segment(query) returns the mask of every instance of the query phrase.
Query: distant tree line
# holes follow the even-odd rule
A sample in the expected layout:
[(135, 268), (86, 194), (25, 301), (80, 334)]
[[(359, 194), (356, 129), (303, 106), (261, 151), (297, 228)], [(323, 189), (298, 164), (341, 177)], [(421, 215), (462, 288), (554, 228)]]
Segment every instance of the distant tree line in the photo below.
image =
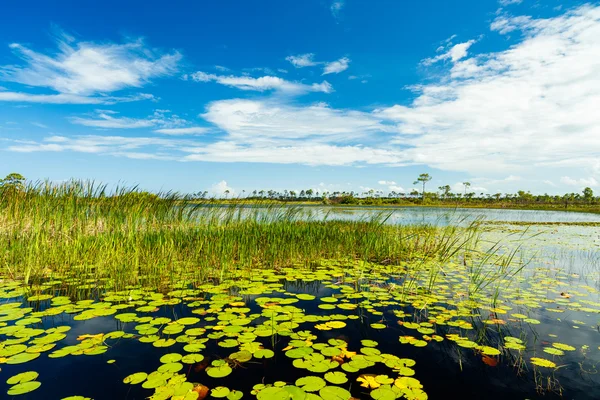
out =
[[(234, 201), (267, 201), (355, 205), (411, 205), (415, 204), (449, 206), (487, 206), (513, 208), (537, 207), (542, 208), (559, 208), (600, 206), (600, 197), (594, 196), (593, 190), (589, 187), (584, 188), (581, 193), (568, 193), (561, 195), (551, 195), (547, 194), (535, 195), (520, 189), (517, 193), (488, 193), (469, 191), (471, 182), (463, 182), (463, 192), (453, 192), (449, 185), (439, 186), (437, 191), (427, 191), (427, 183), (433, 178), (428, 174), (420, 174), (414, 184), (419, 185), (421, 190), (414, 189), (409, 192), (385, 191), (371, 189), (363, 192), (349, 191), (322, 191), (311, 189), (278, 191), (274, 190), (254, 190), (250, 192), (243, 191), (240, 196), (230, 196), (229, 192), (225, 192), (225, 200)], [(0, 196), (16, 195), (25, 190), (26, 178), (17, 173), (12, 173), (0, 180)], [(224, 199), (211, 198), (208, 191), (202, 191), (186, 197), (187, 199), (219, 202)], [(138, 190), (134, 192), (127, 191), (127, 196), (136, 197), (156, 197), (156, 194)]]

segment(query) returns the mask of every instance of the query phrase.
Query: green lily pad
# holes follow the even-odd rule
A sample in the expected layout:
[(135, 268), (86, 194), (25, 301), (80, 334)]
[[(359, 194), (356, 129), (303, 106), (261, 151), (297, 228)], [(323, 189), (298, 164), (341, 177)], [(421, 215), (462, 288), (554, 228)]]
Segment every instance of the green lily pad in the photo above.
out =
[(295, 381), (295, 385), (301, 388), (307, 392), (314, 392), (318, 391), (326, 386), (327, 384), (324, 379), (316, 376), (309, 376), (301, 378)]
[(350, 392), (347, 390), (337, 386), (327, 386), (319, 391), (319, 395), (325, 400), (348, 400), (352, 397)]
[(338, 371), (332, 371), (334, 372), (329, 372), (324, 375), (325, 380), (329, 381), (330, 383), (337, 384), (341, 384), (345, 383), (349, 380), (348, 379), (345, 373)]
[(212, 365), (206, 369), (206, 373), (211, 377), (216, 378), (221, 378), (227, 376), (232, 373), (232, 369), (224, 360), (217, 360), (212, 362)]
[(138, 384), (144, 381), (145, 381), (148, 376), (148, 374), (144, 372), (137, 372), (139, 373), (135, 373), (128, 376), (123, 379), (123, 383), (128, 384)]
[(30, 382), (21, 383), (11, 387), (8, 391), (7, 390), (8, 395), (14, 396), (29, 393), (37, 389), (41, 386), (41, 383), (37, 381), (28, 381)]
[(6, 360), (6, 364), (19, 364), (31, 361), (39, 357), (41, 353), (19, 353), (21, 354), (17, 354), (10, 357)]
[(40, 374), (34, 371), (29, 371), (27, 372), (20, 373), (9, 378), (6, 382), (7, 384), (12, 385), (18, 384), (20, 383), (24, 383), (35, 380), (39, 375)]
[(227, 397), (230, 393), (230, 389), (226, 387), (220, 386), (216, 387), (211, 390), (211, 396), (217, 398), (223, 398)]

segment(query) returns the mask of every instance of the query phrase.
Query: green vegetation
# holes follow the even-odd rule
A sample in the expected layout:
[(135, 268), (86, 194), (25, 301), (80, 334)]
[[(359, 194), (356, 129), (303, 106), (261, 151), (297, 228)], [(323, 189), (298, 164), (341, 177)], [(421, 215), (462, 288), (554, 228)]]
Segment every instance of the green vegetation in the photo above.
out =
[(149, 287), (168, 287), (187, 273), (192, 273), (198, 283), (214, 278), (221, 278), (231, 272), (256, 268), (278, 268), (295, 264), (310, 265), (314, 260), (343, 258), (398, 263), (417, 258), (445, 257), (452, 252), (452, 247), (461, 241), (458, 228), (448, 227), (443, 232), (431, 226), (391, 226), (384, 224), (385, 215), (366, 221), (305, 220), (298, 218), (301, 209), (271, 205), (264, 209), (251, 209), (236, 207), (206, 207), (200, 203), (189, 204), (189, 198), (175, 193), (151, 194), (123, 188), (109, 194), (105, 186), (87, 182), (73, 181), (56, 185), (43, 183), (0, 192), (0, 263), (5, 276), (30, 283), (75, 273), (95, 283), (110, 277), (115, 289), (142, 282)]

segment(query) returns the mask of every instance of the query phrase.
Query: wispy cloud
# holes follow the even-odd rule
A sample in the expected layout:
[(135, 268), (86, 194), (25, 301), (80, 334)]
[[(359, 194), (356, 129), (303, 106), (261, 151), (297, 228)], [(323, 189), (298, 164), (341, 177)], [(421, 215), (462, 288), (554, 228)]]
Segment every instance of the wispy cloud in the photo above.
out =
[(289, 56), (285, 59), (290, 62), (294, 67), (299, 68), (315, 66), (323, 63), (314, 61), (314, 53), (305, 53), (307, 54), (302, 54), (294, 56)]
[[(453, 62), (457, 62), (467, 56), (469, 48), (477, 41), (475, 40), (469, 40), (469, 41), (453, 45), (450, 41), (450, 45), (446, 47), (442, 46), (437, 51), (444, 51), (443, 53), (431, 58), (428, 58), (422, 61), (422, 65), (431, 65), (435, 63), (440, 61), (449, 60)], [(450, 40), (455, 37), (453, 36)]]
[(58, 52), (51, 54), (38, 52), (18, 43), (13, 43), (9, 46), (22, 63), (20, 64), (0, 66), (0, 80), (14, 82), (30, 86), (51, 89), (59, 94), (30, 94), (15, 92), (2, 92), (1, 100), (54, 103), (80, 103), (95, 104), (112, 101), (119, 101), (119, 98), (105, 99), (97, 95), (102, 95), (128, 88), (139, 88), (147, 84), (152, 78), (173, 75), (177, 70), (182, 55), (175, 51), (165, 54), (157, 52), (147, 47), (141, 39), (121, 44), (101, 44), (90, 42), (78, 42), (70, 36), (63, 34), (57, 38)]
[(323, 75), (334, 73), (339, 73), (344, 71), (349, 68), (349, 65), (351, 61), (348, 57), (343, 57), (335, 61), (328, 62), (324, 61), (315, 61), (314, 59), (315, 55), (312, 53), (307, 53), (294, 56), (289, 56), (285, 59), (290, 62), (293, 66), (297, 68), (312, 67), (322, 65), (324, 64)]
[(351, 140), (357, 138), (368, 138), (372, 133), (384, 131), (389, 128), (381, 123), (381, 120), (367, 113), (355, 111), (333, 109), (322, 103), (306, 106), (297, 106), (274, 100), (259, 100), (233, 99), (210, 103), (202, 117), (226, 132), (233, 137), (250, 139), (254, 141), (263, 138), (279, 138), (283, 140), (291, 140), (301, 138), (313, 138), (326, 137), (330, 140), (336, 137), (346, 140)]
[(514, 4), (518, 4), (522, 3), (523, 0), (499, 0), (499, 2), (502, 6), (506, 6)]
[(334, 73), (337, 74), (346, 70), (349, 68), (350, 59), (346, 57), (344, 57), (332, 62), (326, 63), (324, 70), (322, 75), (330, 74)]
[(599, 185), (599, 182), (594, 177), (575, 179), (568, 176), (564, 176), (560, 178), (561, 183), (571, 186), (580, 187), (580, 188), (587, 187), (595, 187)]
[(167, 128), (157, 129), (153, 131), (155, 132), (170, 135), (179, 135), (200, 134), (204, 134), (210, 131), (210, 128), (200, 127), (188, 127), (184, 128)]
[(117, 112), (106, 110), (97, 110), (92, 117), (82, 118), (84, 117), (71, 117), (70, 120), (72, 123), (89, 127), (108, 129), (132, 129), (156, 127), (162, 128), (156, 131), (160, 133), (177, 134), (174, 128), (187, 129), (188, 132), (179, 131), (182, 133), (197, 133), (192, 131), (199, 128), (184, 127), (190, 123), (167, 110), (156, 109), (152, 115), (142, 119), (115, 116)]
[(345, 0), (334, 0), (331, 5), (330, 8), (331, 12), (333, 16), (337, 21), (340, 16), (341, 10), (342, 10), (345, 4)]
[(108, 105), (117, 103), (138, 101), (143, 100), (155, 100), (154, 96), (150, 94), (137, 94), (129, 96), (84, 96), (68, 94), (32, 94), (20, 92), (2, 91), (0, 94), (0, 101), (33, 103), (54, 104), (106, 104)]
[[(8, 147), (7, 150), (17, 152), (29, 153), (36, 152), (62, 152), (69, 151), (94, 154), (101, 154), (119, 156), (140, 159), (173, 159), (173, 156), (165, 152), (165, 151), (191, 145), (189, 141), (160, 138), (138, 137), (110, 136), (86, 135), (77, 137), (54, 136), (48, 137), (41, 141), (21, 141)], [(139, 151), (145, 147), (148, 151)]]
[(215, 82), (227, 86), (236, 88), (241, 90), (258, 91), (268, 91), (273, 90), (285, 93), (298, 94), (309, 92), (318, 92), (331, 93), (334, 88), (326, 81), (321, 82), (308, 85), (300, 82), (293, 82), (274, 76), (265, 76), (257, 78), (246, 76), (226, 76), (211, 74), (199, 71), (190, 75), (191, 79), (197, 82)]

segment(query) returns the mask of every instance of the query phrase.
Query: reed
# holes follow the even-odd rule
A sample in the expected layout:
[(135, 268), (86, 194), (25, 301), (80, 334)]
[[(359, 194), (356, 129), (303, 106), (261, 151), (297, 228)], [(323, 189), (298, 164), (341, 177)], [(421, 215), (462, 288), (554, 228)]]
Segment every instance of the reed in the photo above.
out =
[(208, 203), (191, 202), (189, 197), (173, 192), (151, 194), (139, 191), (136, 187), (121, 187), (109, 192), (107, 186), (90, 181), (72, 181), (60, 184), (41, 182), (28, 185), (23, 190), (0, 193), (0, 263), (3, 276), (30, 284), (68, 276), (91, 282), (109, 281), (114, 290), (137, 284), (156, 287), (172, 287), (183, 275), (199, 283), (212, 279), (222, 279), (236, 271), (260, 268), (278, 268), (293, 265), (309, 266), (315, 261), (326, 259), (351, 259), (398, 264), (417, 259), (443, 259), (455, 254), (453, 248), (462, 243), (457, 229), (452, 227), (441, 230), (431, 225), (402, 226), (385, 224), (387, 216), (382, 214), (368, 220), (343, 221), (332, 218), (315, 218), (305, 214), (301, 208), (269, 204), (262, 207), (243, 207), (236, 205), (215, 208)]

